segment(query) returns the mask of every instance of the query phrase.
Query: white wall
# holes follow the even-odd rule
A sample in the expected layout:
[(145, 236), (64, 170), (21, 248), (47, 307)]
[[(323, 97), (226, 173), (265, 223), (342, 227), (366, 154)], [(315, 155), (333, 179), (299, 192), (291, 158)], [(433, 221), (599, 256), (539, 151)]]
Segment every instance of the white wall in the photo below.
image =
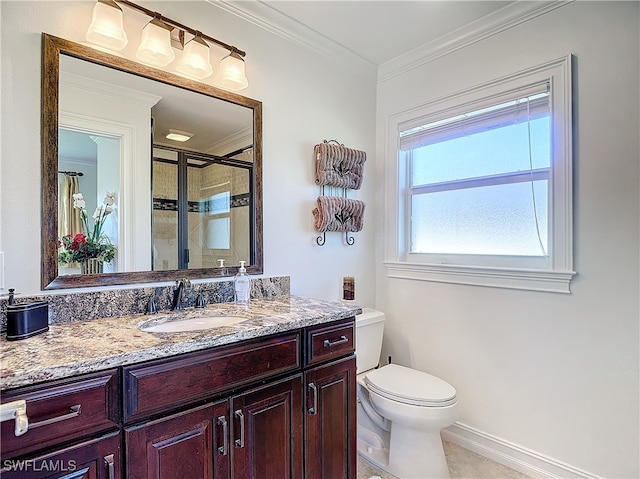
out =
[[(264, 233), (265, 275), (291, 275), (291, 293), (339, 300), (343, 275), (356, 276), (358, 304), (374, 304), (374, 216), (373, 212), (375, 128), (375, 76), (360, 76), (325, 57), (276, 36), (205, 2), (138, 2), (170, 18), (200, 30), (246, 51), (246, 67), (250, 85), (242, 94), (263, 101), (264, 189)], [(6, 252), (6, 285), (24, 293), (40, 291), (40, 32), (82, 42), (94, 2), (4, 1), (0, 3), (1, 27), (2, 88), (1, 203), (0, 251)], [(312, 212), (319, 189), (314, 183), (313, 145), (334, 138), (351, 147), (368, 151), (370, 159), (366, 166), (363, 188), (349, 196), (363, 200), (368, 204), (363, 231), (355, 235), (355, 246), (345, 246), (341, 234), (329, 233), (324, 247), (316, 246)], [(135, 35), (129, 34), (132, 45), (126, 48), (135, 50)]]
[[(386, 277), (381, 242), (377, 241), (377, 307), (388, 314), (383, 356), (392, 355), (394, 361), (441, 376), (457, 388), (461, 410), (461, 423), (597, 475), (610, 478), (639, 478), (639, 191), (639, 2), (575, 2), (378, 84), (377, 139), (378, 171), (382, 171), (385, 152), (386, 122), (390, 116), (427, 101), (572, 53), (576, 56), (574, 72), (575, 133), (574, 192), (575, 277), (570, 295), (509, 290), (395, 279)], [(382, 207), (381, 194), (375, 200)]]

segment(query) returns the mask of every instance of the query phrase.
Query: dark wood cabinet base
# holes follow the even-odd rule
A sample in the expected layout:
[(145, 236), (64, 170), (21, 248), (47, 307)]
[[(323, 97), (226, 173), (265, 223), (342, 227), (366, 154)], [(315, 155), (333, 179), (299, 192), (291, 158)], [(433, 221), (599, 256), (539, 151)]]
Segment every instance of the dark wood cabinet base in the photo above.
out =
[(43, 426), (16, 438), (11, 420), (2, 423), (1, 479), (260, 479), (356, 479), (355, 320), (350, 318), (226, 346), (15, 390), (2, 393), (2, 401), (23, 399), (27, 401), (27, 413), (37, 413), (47, 417)]

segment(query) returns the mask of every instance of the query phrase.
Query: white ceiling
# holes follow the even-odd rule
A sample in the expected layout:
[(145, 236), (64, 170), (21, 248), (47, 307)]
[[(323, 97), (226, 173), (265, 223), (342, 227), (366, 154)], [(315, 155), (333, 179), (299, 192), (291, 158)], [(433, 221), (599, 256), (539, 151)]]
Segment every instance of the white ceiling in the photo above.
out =
[(431, 44), (455, 31), (462, 29), (514, 2), (509, 0), (492, 1), (476, 0), (367, 1), (317, 0), (300, 0), (296, 1), (277, 1), (231, 2), (239, 8), (254, 12), (260, 3), (265, 11), (270, 8), (273, 14), (269, 21), (286, 23), (292, 21), (309, 30), (324, 37), (372, 64), (379, 65), (426, 44)]
[[(348, 67), (369, 76), (377, 76), (379, 82), (413, 67), (476, 42), (576, 0), (325, 0), (205, 0), (213, 5), (238, 16), (281, 37), (339, 61)], [(251, 57), (251, 52), (247, 52), (247, 62)]]

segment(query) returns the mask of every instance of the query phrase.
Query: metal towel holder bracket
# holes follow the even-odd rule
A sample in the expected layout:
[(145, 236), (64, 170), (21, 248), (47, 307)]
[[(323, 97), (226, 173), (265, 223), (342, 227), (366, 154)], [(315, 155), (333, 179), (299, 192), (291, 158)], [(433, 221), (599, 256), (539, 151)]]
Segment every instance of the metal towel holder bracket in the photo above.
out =
[[(326, 241), (326, 232), (323, 232), (322, 234), (316, 237), (316, 244), (320, 246), (324, 245)], [(349, 236), (349, 232), (345, 232), (345, 241), (347, 245), (355, 245), (355, 239), (353, 236)], [(324, 139), (323, 142), (327, 144), (334, 143), (340, 146), (344, 147), (345, 145), (341, 143), (336, 139), (328, 140)], [(347, 199), (347, 193), (346, 188), (340, 188), (342, 191), (342, 196)], [(320, 195), (323, 196), (325, 195), (325, 187), (323, 184), (320, 189), (321, 190)]]

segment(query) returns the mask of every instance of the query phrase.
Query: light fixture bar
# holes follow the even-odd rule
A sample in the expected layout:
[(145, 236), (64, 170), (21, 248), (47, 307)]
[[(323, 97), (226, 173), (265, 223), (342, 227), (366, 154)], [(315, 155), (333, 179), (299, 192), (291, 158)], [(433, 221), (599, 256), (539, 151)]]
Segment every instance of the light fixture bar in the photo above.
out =
[(124, 5), (130, 8), (140, 11), (150, 17), (159, 19), (166, 23), (185, 31), (186, 31), (195, 36), (198, 32), (202, 38), (218, 45), (223, 48), (236, 53), (242, 57), (246, 55), (245, 51), (240, 50), (234, 46), (229, 45), (223, 42), (198, 31), (157, 13), (136, 4), (128, 0), (116, 0), (116, 2)]

